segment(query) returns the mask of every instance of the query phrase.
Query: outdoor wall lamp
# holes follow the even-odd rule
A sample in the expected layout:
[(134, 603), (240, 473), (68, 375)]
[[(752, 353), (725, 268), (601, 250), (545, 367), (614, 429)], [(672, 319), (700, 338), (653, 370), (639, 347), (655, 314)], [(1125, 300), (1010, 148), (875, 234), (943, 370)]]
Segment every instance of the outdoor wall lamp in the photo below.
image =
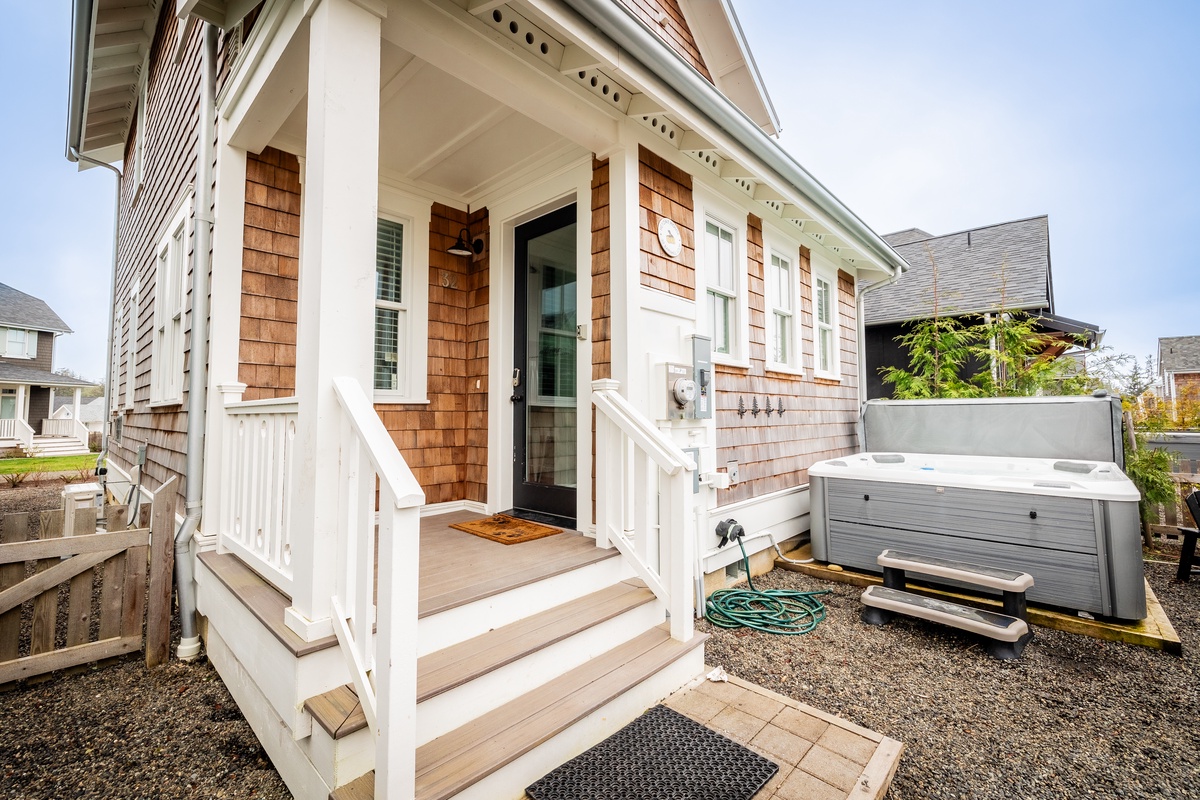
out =
[[(453, 245), (447, 249), (446, 253), (458, 256), (469, 257), (481, 254), (484, 248), (484, 242), (482, 238), (472, 239), (468, 227), (462, 227)], [(468, 205), (467, 214), (468, 220), (470, 217), (470, 211)]]
[(483, 242), (482, 238), (478, 238), (471, 241), (468, 228), (463, 227), (460, 231), (456, 240), (452, 246), (448, 248), (446, 252), (453, 255), (466, 257), (481, 254), (483, 250)]

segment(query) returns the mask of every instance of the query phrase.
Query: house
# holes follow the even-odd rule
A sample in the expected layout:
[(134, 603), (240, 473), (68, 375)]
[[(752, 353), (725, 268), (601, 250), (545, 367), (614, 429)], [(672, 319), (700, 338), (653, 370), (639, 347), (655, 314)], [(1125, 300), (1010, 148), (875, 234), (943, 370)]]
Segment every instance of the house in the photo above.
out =
[(88, 452), (86, 430), (70, 421), (51, 420), (51, 402), (56, 391), (74, 393), (74, 405), (78, 408), (83, 388), (93, 386), (88, 381), (54, 373), (54, 349), (57, 336), (72, 332), (64, 321), (42, 300), (0, 282), (0, 452), (20, 447), (26, 454), (55, 455), (82, 454)]
[[(1098, 345), (1103, 333), (1097, 326), (1055, 314), (1048, 218), (1044, 215), (935, 236), (916, 227), (883, 236), (912, 267), (903, 280), (869, 293), (865, 308), (865, 351), (868, 398), (891, 397), (891, 389), (884, 385), (880, 371), (888, 367), (908, 368), (908, 353), (896, 339), (905, 333), (910, 322), (931, 316), (980, 317), (1001, 308), (1024, 311), (1038, 319), (1038, 328), (1057, 342), (1050, 353), (1054, 358), (1077, 347), (1090, 349)], [(964, 365), (963, 378), (978, 372), (979, 364)]]
[(1200, 396), (1200, 336), (1180, 336), (1178, 337), (1159, 337), (1158, 342), (1158, 370), (1162, 388), (1161, 396), (1172, 401), (1190, 397), (1194, 399)]
[[(807, 465), (855, 450), (862, 367), (859, 327), (863, 286), (896, 277), (905, 261), (776, 144), (777, 119), (729, 3), (712, 0), (318, 0), (311, 2), (76, 0), (67, 153), (85, 169), (121, 162), (108, 429), (109, 492), (137, 483), (150, 493), (179, 475), (177, 569), (185, 658), (205, 649), (296, 796), (320, 798), (366, 774), (378, 797), (518, 797), (527, 782), (594, 743), (703, 670), (703, 641), (692, 624), (703, 594), (739, 576), (738, 547), (719, 548), (718, 520), (739, 520), (754, 572), (771, 568), (772, 545), (808, 530)], [(568, 532), (507, 548), (454, 529), (500, 511), (556, 524)]]
[(84, 399), (77, 410), (69, 398), (54, 397), (53, 409), (50, 419), (77, 419), (82, 423), (89, 433), (102, 433), (105, 422), (105, 398), (101, 396)]

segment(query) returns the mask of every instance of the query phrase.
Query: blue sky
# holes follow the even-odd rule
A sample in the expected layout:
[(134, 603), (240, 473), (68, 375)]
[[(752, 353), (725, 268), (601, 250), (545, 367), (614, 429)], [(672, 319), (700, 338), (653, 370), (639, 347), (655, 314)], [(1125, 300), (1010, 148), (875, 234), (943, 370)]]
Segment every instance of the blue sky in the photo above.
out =
[[(1092, 0), (983, 2), (735, 0), (735, 5), (784, 127), (782, 142), (803, 164), (879, 233), (916, 226), (936, 234), (1049, 213), (1057, 312), (1107, 328), (1106, 344), (1139, 357), (1155, 352), (1158, 336), (1200, 334), (1200, 264), (1192, 238), (1200, 212), (1200, 2), (1119, 2)], [(1, 131), (9, 190), (0, 196), (5, 246), (0, 251), (0, 281), (43, 298), (77, 331), (59, 341), (57, 364), (96, 379), (103, 377), (111, 239), (113, 176), (99, 169), (80, 173), (63, 156), (69, 52), (69, 2), (11, 5), (0, 48), (8, 107), (21, 118)]]

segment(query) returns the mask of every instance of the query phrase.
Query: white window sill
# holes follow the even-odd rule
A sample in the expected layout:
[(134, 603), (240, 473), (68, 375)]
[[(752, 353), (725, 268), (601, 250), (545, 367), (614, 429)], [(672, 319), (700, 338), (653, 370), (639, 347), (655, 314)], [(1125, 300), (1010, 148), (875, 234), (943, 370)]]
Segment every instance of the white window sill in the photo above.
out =
[(814, 379), (819, 379), (839, 383), (842, 381), (842, 375), (838, 373), (823, 372), (814, 370), (813, 375)]
[(147, 406), (152, 409), (169, 407), (174, 406), (181, 406), (183, 401), (181, 397), (176, 399), (168, 399), (151, 401)]
[(785, 364), (767, 363), (765, 367), (765, 372), (779, 373), (802, 378), (804, 374), (803, 370), (794, 366)]
[(430, 403), (429, 399), (425, 396), (415, 397), (398, 392), (381, 390), (374, 390), (372, 397), (372, 403), (382, 405), (426, 405)]
[(712, 355), (712, 362), (719, 365), (743, 368), (749, 368), (750, 363), (748, 358), (741, 358), (728, 354), (714, 352)]

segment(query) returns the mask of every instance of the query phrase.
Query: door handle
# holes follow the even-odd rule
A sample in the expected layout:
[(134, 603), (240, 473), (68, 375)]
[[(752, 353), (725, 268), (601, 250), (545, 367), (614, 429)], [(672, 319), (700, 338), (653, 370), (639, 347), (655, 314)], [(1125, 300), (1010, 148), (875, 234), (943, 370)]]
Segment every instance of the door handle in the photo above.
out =
[(512, 378), (512, 385), (514, 388), (520, 386), (521, 382), (521, 370), (518, 368), (514, 368)]
[(510, 397), (510, 401), (514, 403), (523, 401), (524, 398), (522, 394), (515, 393)]

